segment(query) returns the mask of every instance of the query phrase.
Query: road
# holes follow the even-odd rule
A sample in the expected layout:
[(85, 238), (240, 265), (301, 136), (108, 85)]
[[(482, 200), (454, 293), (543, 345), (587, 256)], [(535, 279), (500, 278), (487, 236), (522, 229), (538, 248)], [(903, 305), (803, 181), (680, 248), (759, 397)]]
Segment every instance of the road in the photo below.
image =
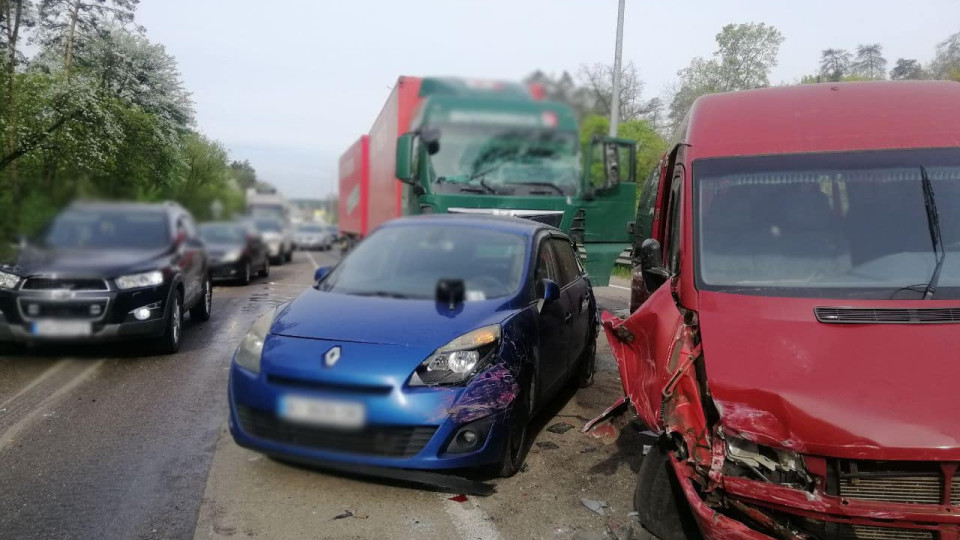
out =
[[(496, 483), (496, 494), (454, 503), (449, 494), (288, 466), (235, 446), (226, 429), (226, 388), (230, 355), (251, 322), (268, 308), (292, 298), (310, 284), (315, 266), (331, 264), (337, 259), (330, 253), (298, 253), (293, 263), (273, 268), (270, 278), (244, 286), (216, 286), (213, 317), (206, 323), (187, 323), (179, 355), (139, 357), (141, 343), (105, 347), (35, 349), (15, 357), (0, 357), (0, 538), (375, 538), (625, 538), (639, 528), (628, 514), (640, 455), (636, 432), (630, 426), (599, 439), (581, 433), (578, 429), (622, 393), (612, 357), (602, 338), (597, 381), (593, 388), (567, 393), (536, 421), (539, 430), (523, 473)], [(628, 291), (614, 287), (597, 291), (605, 308), (623, 308)], [(603, 517), (582, 505), (583, 497), (608, 503)], [(561, 434), (543, 429), (561, 421), (576, 427)]]

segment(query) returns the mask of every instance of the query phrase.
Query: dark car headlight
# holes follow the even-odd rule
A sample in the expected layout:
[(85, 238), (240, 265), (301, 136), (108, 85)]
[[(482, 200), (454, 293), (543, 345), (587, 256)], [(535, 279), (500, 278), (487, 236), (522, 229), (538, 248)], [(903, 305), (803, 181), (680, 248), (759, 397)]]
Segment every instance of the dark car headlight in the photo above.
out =
[(16, 287), (20, 280), (19, 276), (11, 273), (0, 271), (0, 288), (7, 289), (13, 289)]
[(490, 325), (472, 331), (453, 340), (430, 355), (416, 370), (410, 380), (410, 386), (457, 385), (468, 380), (489, 362), (500, 341), (501, 334), (500, 325)]

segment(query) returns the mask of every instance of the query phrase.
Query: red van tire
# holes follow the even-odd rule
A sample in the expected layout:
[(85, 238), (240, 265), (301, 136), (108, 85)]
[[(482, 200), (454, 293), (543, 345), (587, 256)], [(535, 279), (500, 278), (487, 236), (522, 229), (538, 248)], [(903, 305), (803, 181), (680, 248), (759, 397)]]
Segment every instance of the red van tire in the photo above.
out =
[(693, 516), (671, 467), (666, 453), (660, 445), (653, 445), (641, 463), (634, 495), (634, 509), (638, 514), (638, 519), (644, 528), (659, 539), (700, 539), (701, 536)]

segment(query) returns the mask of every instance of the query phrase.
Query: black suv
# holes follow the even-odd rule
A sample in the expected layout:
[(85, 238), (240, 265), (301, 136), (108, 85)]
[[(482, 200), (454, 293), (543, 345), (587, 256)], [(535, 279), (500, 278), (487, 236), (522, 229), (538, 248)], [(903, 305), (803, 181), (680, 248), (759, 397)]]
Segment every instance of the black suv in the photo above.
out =
[(132, 203), (86, 202), (72, 204), (59, 214), (34, 241), (22, 243), (13, 263), (0, 266), (0, 342), (94, 341), (155, 337), (161, 353), (175, 353), (180, 346), (183, 315), (188, 309), (193, 320), (207, 320), (211, 314), (212, 292), (207, 255), (191, 214), (175, 203), (150, 204)]

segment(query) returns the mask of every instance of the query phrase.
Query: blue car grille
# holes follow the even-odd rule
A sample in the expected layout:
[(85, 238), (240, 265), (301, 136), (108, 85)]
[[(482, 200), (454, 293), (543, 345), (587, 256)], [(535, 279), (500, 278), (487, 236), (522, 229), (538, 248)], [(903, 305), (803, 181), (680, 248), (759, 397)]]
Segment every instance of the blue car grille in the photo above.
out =
[(393, 387), (384, 385), (363, 385), (338, 382), (336, 383), (324, 381), (319, 381), (288, 377), (272, 374), (267, 377), (268, 383), (284, 386), (336, 392), (341, 392), (353, 394), (376, 395), (388, 395), (393, 391)]
[(347, 431), (289, 423), (279, 419), (274, 414), (243, 406), (237, 405), (237, 415), (241, 429), (252, 436), (280, 443), (325, 450), (360, 455), (392, 457), (412, 457), (419, 453), (431, 439), (437, 430), (437, 426), (370, 426), (360, 431)]

